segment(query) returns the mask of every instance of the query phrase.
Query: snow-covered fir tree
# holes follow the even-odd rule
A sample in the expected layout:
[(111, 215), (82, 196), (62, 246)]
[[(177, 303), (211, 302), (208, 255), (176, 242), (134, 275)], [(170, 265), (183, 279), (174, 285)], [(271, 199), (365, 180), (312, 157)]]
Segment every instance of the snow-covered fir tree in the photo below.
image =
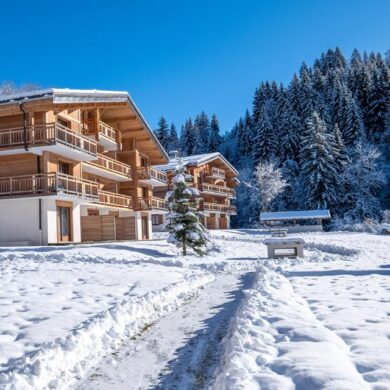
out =
[(180, 161), (176, 170), (175, 175), (172, 180), (173, 186), (172, 190), (167, 192), (166, 199), (168, 203), (169, 213), (167, 216), (169, 223), (167, 226), (169, 233), (168, 242), (176, 245), (182, 249), (183, 255), (187, 255), (188, 249), (192, 249), (196, 254), (201, 255), (204, 253), (207, 246), (210, 242), (210, 235), (203, 225), (199, 221), (200, 214), (197, 210), (197, 200), (200, 196), (199, 191), (188, 184), (193, 178), (186, 173)]
[(299, 155), (301, 170), (301, 180), (303, 196), (302, 202), (302, 206), (307, 209), (328, 208), (337, 203), (337, 198), (336, 183), (337, 175), (334, 146), (332, 143), (333, 140), (327, 129), (324, 122), (315, 111), (307, 123), (307, 126), (302, 140), (301, 151)]

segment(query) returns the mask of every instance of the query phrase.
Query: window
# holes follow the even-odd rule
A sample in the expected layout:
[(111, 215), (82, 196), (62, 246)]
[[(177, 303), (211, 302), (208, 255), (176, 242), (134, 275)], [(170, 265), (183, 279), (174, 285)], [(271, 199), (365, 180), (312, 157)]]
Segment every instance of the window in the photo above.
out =
[(151, 216), (152, 218), (152, 225), (160, 225), (162, 223), (160, 217), (160, 215), (155, 214)]
[(69, 128), (70, 126), (69, 127), (70, 123), (69, 122), (59, 117), (57, 117), (57, 123), (59, 123), (61, 125)]
[(147, 198), (148, 196), (148, 188), (144, 187), (142, 189), (142, 196), (143, 198)]
[(71, 164), (63, 162), (64, 161), (59, 161), (58, 164), (58, 172), (63, 174), (70, 175), (71, 173)]

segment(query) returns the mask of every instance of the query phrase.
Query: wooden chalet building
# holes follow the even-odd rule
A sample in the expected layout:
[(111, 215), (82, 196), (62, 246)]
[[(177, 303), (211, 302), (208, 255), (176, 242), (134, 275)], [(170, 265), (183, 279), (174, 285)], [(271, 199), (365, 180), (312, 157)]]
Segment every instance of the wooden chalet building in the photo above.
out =
[[(199, 190), (201, 194), (201, 200), (199, 206), (204, 215), (201, 222), (209, 229), (230, 229), (230, 217), (236, 214), (236, 208), (232, 203), (232, 199), (235, 199), (235, 187), (239, 185), (238, 172), (219, 152), (211, 153), (184, 157), (180, 158), (181, 163), (193, 177), (193, 186)], [(171, 184), (171, 180), (179, 163), (179, 159), (176, 152), (171, 152), (169, 163), (155, 167), (168, 175), (168, 186), (154, 189), (156, 196), (163, 197)], [(152, 214), (153, 231), (163, 231), (167, 222), (165, 215)]]
[(154, 189), (167, 186), (167, 175), (151, 166), (167, 163), (168, 157), (137, 107), (127, 92), (118, 92), (89, 90), (47, 89), (0, 96), (0, 245), (42, 245), (72, 242), (141, 239), (152, 238), (151, 215), (166, 212), (166, 201), (153, 196)]

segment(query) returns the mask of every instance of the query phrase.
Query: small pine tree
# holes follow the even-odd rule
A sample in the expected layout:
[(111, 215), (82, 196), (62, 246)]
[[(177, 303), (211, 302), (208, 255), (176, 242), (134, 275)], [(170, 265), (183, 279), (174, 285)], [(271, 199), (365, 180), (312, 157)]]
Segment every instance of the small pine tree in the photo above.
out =
[(205, 228), (199, 221), (199, 212), (197, 212), (197, 200), (200, 196), (198, 189), (189, 187), (188, 182), (193, 178), (187, 174), (180, 161), (176, 169), (176, 173), (172, 180), (173, 184), (173, 189), (167, 193), (166, 198), (168, 202), (169, 211), (168, 218), (170, 221), (167, 227), (169, 232), (168, 242), (173, 243), (182, 249), (183, 255), (187, 255), (187, 249), (190, 248), (198, 255), (202, 255), (210, 241), (210, 237), (208, 232)]

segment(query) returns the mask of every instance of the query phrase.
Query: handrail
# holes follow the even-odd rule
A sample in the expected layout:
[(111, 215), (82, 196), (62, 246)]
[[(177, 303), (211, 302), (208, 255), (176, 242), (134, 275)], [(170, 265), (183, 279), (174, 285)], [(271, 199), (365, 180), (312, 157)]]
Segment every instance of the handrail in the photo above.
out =
[(99, 198), (99, 203), (110, 206), (122, 207), (131, 209), (132, 207), (133, 209), (133, 201), (132, 197), (125, 195), (111, 192), (102, 190), (98, 190)]
[(208, 183), (203, 183), (202, 187), (204, 191), (217, 193), (221, 193), (233, 196), (235, 196), (235, 191), (232, 189), (227, 187), (215, 185), (207, 184)]
[(203, 203), (203, 208), (204, 210), (213, 211), (218, 211), (227, 212), (229, 208), (229, 206), (221, 204), (216, 203), (204, 202)]
[(211, 170), (208, 171), (208, 176), (212, 176), (216, 177), (225, 178), (225, 171), (221, 169), (214, 167), (212, 167)]
[(43, 146), (41, 145), (60, 143), (73, 148), (78, 149), (95, 156), (96, 155), (97, 147), (96, 142), (83, 136), (58, 123), (46, 123), (48, 124), (35, 125), (26, 127), (26, 135), (27, 139), (25, 140), (24, 129), (23, 127), (4, 129), (0, 129), (0, 147), (8, 147), (24, 145), (24, 140), (28, 146)]
[(98, 187), (97, 183), (87, 180), (60, 173), (49, 173), (45, 174), (26, 175), (0, 178), (0, 196), (19, 196), (31, 194), (34, 195), (47, 195), (59, 193), (63, 193), (80, 197), (90, 198), (94, 199), (98, 197)]
[(105, 123), (101, 121), (99, 121), (99, 133), (101, 133), (108, 138), (109, 138), (116, 142), (116, 130), (112, 127)]
[(156, 197), (152, 197), (152, 208), (155, 209), (168, 210), (168, 206), (167, 202), (163, 199), (158, 198)]
[(137, 197), (139, 198), (135, 198), (135, 207), (133, 208), (140, 210), (146, 210), (155, 209), (168, 210), (168, 206), (166, 201), (163, 199), (158, 198), (154, 197)]
[(164, 173), (154, 168), (149, 166), (148, 167), (140, 166), (142, 167), (137, 167), (137, 176), (138, 180), (146, 180), (155, 179), (161, 182), (167, 183), (167, 177), (166, 173)]
[(87, 161), (84, 163), (94, 165), (100, 167), (102, 167), (110, 171), (124, 175), (130, 178), (132, 178), (132, 167), (126, 164), (119, 161), (98, 153), (97, 155), (98, 159), (93, 161)]

